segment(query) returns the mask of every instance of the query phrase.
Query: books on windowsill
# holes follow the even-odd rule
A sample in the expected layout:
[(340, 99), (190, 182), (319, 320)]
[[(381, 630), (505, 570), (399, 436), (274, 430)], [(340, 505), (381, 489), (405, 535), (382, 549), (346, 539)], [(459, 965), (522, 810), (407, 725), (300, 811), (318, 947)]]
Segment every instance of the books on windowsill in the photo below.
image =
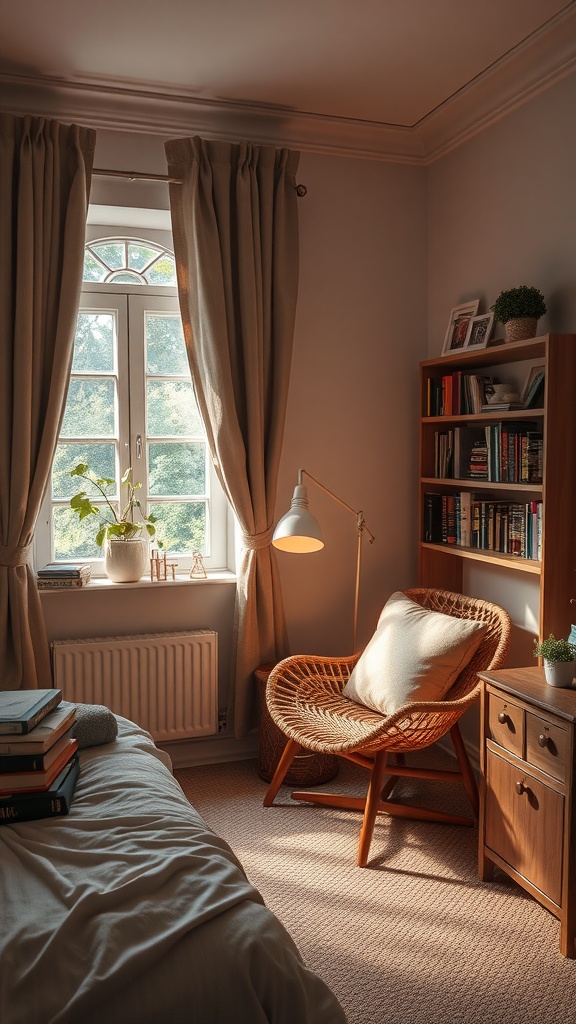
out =
[(49, 689), (11, 690), (0, 691), (0, 734), (28, 734), (46, 715), (60, 704), (62, 697), (61, 690), (54, 688)]
[(80, 563), (50, 563), (37, 571), (37, 584), (39, 589), (65, 589), (83, 587), (87, 585), (91, 577), (91, 566)]

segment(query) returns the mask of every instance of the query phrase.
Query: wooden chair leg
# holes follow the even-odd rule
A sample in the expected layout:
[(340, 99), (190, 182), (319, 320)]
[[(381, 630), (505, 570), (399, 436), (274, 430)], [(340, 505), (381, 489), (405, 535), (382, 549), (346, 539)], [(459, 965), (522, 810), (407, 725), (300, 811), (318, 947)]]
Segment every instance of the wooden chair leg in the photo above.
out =
[(371, 773), (358, 849), (357, 864), (360, 868), (366, 866), (375, 823), (380, 804), (380, 798), (383, 786), (387, 760), (387, 751), (381, 750), (375, 756)]
[(450, 729), (450, 734), (455, 750), (462, 775), (462, 780), (472, 806), (475, 818), (478, 819), (479, 815), (479, 798), (477, 782), (459, 729), (458, 722)]
[(288, 739), (270, 784), (263, 801), (263, 805), (267, 807), (271, 806), (294, 758), (302, 748), (295, 740)]

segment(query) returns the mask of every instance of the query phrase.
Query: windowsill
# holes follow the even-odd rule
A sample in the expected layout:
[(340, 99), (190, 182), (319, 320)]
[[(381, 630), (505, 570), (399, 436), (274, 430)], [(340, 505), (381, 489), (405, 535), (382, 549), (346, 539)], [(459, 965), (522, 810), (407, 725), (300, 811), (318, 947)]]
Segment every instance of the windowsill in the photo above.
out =
[(112, 588), (119, 588), (123, 590), (147, 588), (162, 588), (180, 586), (204, 586), (210, 584), (235, 583), (237, 579), (235, 572), (227, 570), (207, 571), (207, 578), (192, 579), (186, 574), (176, 574), (176, 578), (163, 581), (152, 580), (148, 574), (137, 582), (127, 583), (116, 583), (105, 577), (93, 577), (85, 587), (77, 588), (60, 587), (50, 588), (44, 588), (39, 591), (41, 596), (48, 594), (72, 594), (76, 595), (83, 592), (92, 592), (98, 590), (108, 590)]

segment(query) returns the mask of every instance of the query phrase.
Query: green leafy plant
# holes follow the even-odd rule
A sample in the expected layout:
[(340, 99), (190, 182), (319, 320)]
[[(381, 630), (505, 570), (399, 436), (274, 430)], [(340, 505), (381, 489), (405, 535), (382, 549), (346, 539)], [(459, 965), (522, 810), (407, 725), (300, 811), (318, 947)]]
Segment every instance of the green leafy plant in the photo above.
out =
[[(110, 498), (110, 488), (115, 487), (115, 479), (98, 477), (86, 463), (79, 463), (69, 474), (73, 477), (77, 477), (90, 483), (100, 492), (106, 505), (95, 505), (92, 498), (83, 490), (74, 495), (70, 500), (70, 508), (78, 515), (80, 522), (90, 516), (95, 516), (101, 524), (94, 541), (101, 548), (105, 539), (128, 540), (136, 538), (144, 528), (151, 538), (155, 538), (157, 519), (152, 512), (146, 516), (136, 495), (136, 491), (142, 485), (132, 483), (132, 471), (131, 466), (123, 475), (120, 482), (121, 486), (125, 485), (128, 490), (126, 502), (118, 512)], [(134, 517), (138, 512), (141, 522), (135, 521)], [(162, 547), (163, 543), (157, 539), (158, 546)]]
[(541, 641), (535, 641), (534, 650), (534, 656), (543, 658), (548, 661), (559, 662), (567, 662), (576, 661), (576, 645), (565, 639), (556, 639), (551, 633), (548, 638)]
[(502, 291), (491, 308), (497, 321), (505, 325), (509, 320), (522, 318), (539, 319), (545, 314), (547, 309), (543, 294), (536, 288), (523, 285), (516, 288)]

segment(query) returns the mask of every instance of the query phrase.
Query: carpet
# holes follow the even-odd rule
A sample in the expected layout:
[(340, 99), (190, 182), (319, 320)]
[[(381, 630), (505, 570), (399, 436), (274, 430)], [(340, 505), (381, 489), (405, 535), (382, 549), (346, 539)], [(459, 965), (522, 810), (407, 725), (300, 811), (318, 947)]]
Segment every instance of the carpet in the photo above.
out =
[[(258, 777), (254, 760), (175, 770), (175, 774), (187, 797), (214, 831), (228, 841), (268, 906), (289, 930), (307, 966), (321, 976), (339, 998), (351, 1024), (564, 1024), (576, 1020), (576, 964), (559, 953), (559, 922), (503, 873), (497, 874), (495, 883), (482, 883), (477, 876), (477, 828), (378, 817), (367, 869), (354, 866), (361, 818), (356, 812), (315, 807), (290, 800), (290, 789), (283, 787), (271, 809), (261, 806), (267, 784)], [(441, 807), (449, 796), (457, 813), (469, 814), (469, 806), (462, 787), (404, 779), (398, 785), (409, 799)], [(318, 789), (364, 794), (368, 773), (344, 761), (337, 778)], [(413, 763), (446, 765), (446, 755), (434, 750), (418, 755)]]

